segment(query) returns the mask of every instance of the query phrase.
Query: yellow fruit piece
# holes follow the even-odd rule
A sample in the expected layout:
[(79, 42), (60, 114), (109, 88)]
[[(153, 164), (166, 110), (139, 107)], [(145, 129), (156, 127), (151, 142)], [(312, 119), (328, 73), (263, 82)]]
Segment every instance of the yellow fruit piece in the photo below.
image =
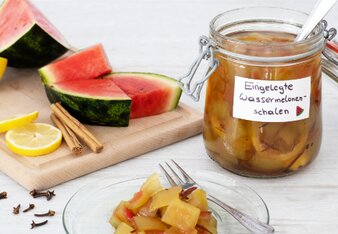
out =
[(179, 195), (183, 188), (176, 186), (166, 190), (164, 190), (160, 191), (153, 196), (153, 198), (152, 202), (150, 206), (150, 211), (154, 211), (160, 208), (167, 206), (174, 200), (179, 199)]
[(151, 198), (149, 201), (138, 210), (137, 215), (141, 216), (152, 217), (156, 217), (158, 216), (157, 211), (158, 213), (158, 210), (150, 211), (150, 207), (152, 200)]
[(137, 213), (140, 208), (147, 203), (150, 198), (150, 195), (147, 193), (143, 191), (138, 191), (140, 192), (135, 193), (132, 199), (128, 202), (127, 207), (129, 209), (136, 213)]
[(162, 217), (166, 211), (167, 210), (167, 206), (165, 207), (163, 207), (159, 209), (160, 217)]
[(186, 230), (182, 230), (175, 227), (171, 227), (165, 231), (165, 234), (195, 234), (202, 233), (200, 234), (204, 233), (204, 234), (208, 232), (199, 232), (195, 229)]
[(51, 125), (42, 123), (30, 123), (25, 125), (8, 131), (5, 136), (6, 142), (8, 146), (14, 153), (25, 156), (38, 156), (50, 153), (56, 150), (60, 146), (62, 139), (62, 134), (60, 130)]
[[(115, 209), (113, 213), (113, 217), (114, 215), (117, 220), (110, 220), (119, 222), (117, 221), (123, 222), (129, 225), (133, 225), (132, 224), (130, 221), (130, 220), (134, 215), (134, 213), (130, 210), (127, 208), (127, 204), (129, 204), (125, 201), (121, 201)], [(113, 223), (112, 225), (114, 225)]]
[(187, 230), (194, 229), (197, 223), (200, 214), (200, 210), (197, 208), (193, 206), (178, 199), (173, 201), (168, 205), (168, 206), (162, 218), (162, 221), (168, 224), (183, 230)]
[(115, 228), (117, 228), (122, 221), (117, 217), (116, 217), (115, 213), (113, 213), (109, 221), (110, 224)]
[(164, 189), (160, 181), (159, 175), (157, 173), (153, 173), (152, 175), (148, 177), (146, 181), (145, 181), (141, 187), (141, 191), (142, 191), (150, 195), (151, 196), (155, 195), (158, 192)]
[(205, 229), (210, 233), (213, 234), (217, 234), (217, 221), (213, 215), (212, 216), (211, 212), (201, 212), (200, 215), (199, 220), (198, 218), (197, 226), (201, 227)]
[(130, 234), (135, 230), (132, 227), (127, 224), (123, 222), (119, 224), (115, 232), (115, 234)]
[(0, 80), (1, 80), (4, 73), (6, 69), (7, 65), (7, 59), (5, 58), (0, 57)]
[(27, 124), (32, 122), (38, 117), (39, 113), (39, 112), (36, 111), (28, 114), (22, 114), (10, 117), (6, 119), (0, 121), (0, 133), (5, 132), (11, 129), (26, 125)]
[(168, 228), (167, 227), (160, 219), (161, 218), (154, 217), (136, 216), (134, 216), (133, 219), (134, 222), (137, 230), (140, 231), (145, 231), (156, 230), (163, 231)]
[(193, 193), (189, 195), (189, 200), (187, 202), (192, 205), (198, 208), (202, 211), (207, 211), (208, 209), (208, 203), (206, 193), (204, 190), (200, 189), (196, 189)]

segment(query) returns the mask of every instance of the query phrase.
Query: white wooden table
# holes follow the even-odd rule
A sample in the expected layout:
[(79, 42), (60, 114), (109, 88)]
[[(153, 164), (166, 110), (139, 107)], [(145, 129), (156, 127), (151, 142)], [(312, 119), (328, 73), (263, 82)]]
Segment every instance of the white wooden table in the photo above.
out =
[[(271, 223), (276, 229), (277, 233), (338, 233), (338, 161), (337, 157), (338, 145), (338, 86), (330, 82), (324, 77), (323, 97), (324, 123), (324, 134), (322, 146), (319, 156), (308, 168), (294, 175), (276, 179), (253, 179), (238, 176), (226, 171), (210, 160), (205, 152), (201, 135), (186, 140), (91, 174), (55, 187), (56, 197), (47, 203), (42, 199), (32, 199), (25, 190), (0, 171), (0, 192), (6, 190), (9, 195), (9, 199), (0, 201), (0, 233), (22, 234), (27, 233), (53, 234), (64, 233), (62, 222), (62, 210), (69, 199), (81, 186), (107, 175), (122, 176), (130, 175), (131, 170), (136, 173), (149, 173), (157, 169), (159, 163), (171, 158), (175, 159), (185, 167), (194, 170), (205, 169), (218, 172), (247, 184), (256, 190), (266, 202), (270, 211)], [(71, 44), (79, 48), (102, 42), (106, 50), (115, 71), (142, 71), (163, 73), (173, 77), (177, 77), (184, 74), (197, 53), (197, 40), (200, 35), (208, 33), (208, 24), (216, 14), (233, 8), (262, 5), (270, 5), (296, 9), (309, 12), (315, 0), (278, 0), (273, 1), (253, 0), (139, 0), (75, 0), (71, 1), (65, 0), (32, 0), (61, 31)], [(20, 202), (23, 208), (34, 202), (38, 208), (36, 212), (54, 209), (57, 213), (56, 217), (50, 218), (48, 225), (30, 231), (31, 213), (14, 216), (11, 209)], [(338, 7), (337, 5), (327, 17), (331, 26), (338, 26)], [(198, 104), (183, 96), (182, 101), (203, 111), (203, 98)]]

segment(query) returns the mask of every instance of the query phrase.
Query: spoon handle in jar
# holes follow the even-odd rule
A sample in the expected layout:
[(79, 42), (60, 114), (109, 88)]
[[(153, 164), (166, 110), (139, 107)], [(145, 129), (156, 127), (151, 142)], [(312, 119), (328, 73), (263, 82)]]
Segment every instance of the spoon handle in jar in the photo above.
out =
[(209, 194), (210, 195), (207, 195), (209, 200), (212, 201), (224, 209), (231, 215), (240, 223), (250, 231), (253, 233), (262, 233), (267, 234), (274, 233), (274, 228), (270, 225), (262, 222), (257, 219), (245, 214), (240, 211), (229, 206), (220, 200)]
[(297, 42), (306, 39), (309, 34), (310, 34), (315, 27), (324, 17), (334, 5), (335, 4), (337, 0), (318, 0), (310, 15), (295, 40)]

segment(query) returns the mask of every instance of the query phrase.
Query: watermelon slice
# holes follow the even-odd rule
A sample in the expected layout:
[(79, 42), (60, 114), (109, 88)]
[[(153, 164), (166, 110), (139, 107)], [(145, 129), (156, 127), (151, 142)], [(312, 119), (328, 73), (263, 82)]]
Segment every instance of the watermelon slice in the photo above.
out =
[(150, 73), (114, 73), (105, 77), (113, 80), (117, 86), (119, 86), (132, 100), (131, 110), (130, 114), (130, 118), (136, 118), (159, 114), (175, 109), (179, 101), (182, 92), (178, 85), (176, 80), (163, 75), (156, 74)]
[(18, 67), (40, 67), (59, 57), (67, 51), (70, 46), (68, 44), (62, 36), (52, 24), (44, 17), (42, 13), (27, 0), (5, 0), (0, 7), (0, 56), (8, 59), (9, 66)]
[(181, 90), (177, 84), (176, 80), (163, 75), (148, 73), (112, 73), (107, 75), (111, 70), (101, 45), (97, 45), (90, 48), (78, 52), (65, 58), (60, 59), (40, 69), (39, 73), (45, 86), (46, 93), (51, 103), (57, 102), (61, 102), (65, 108), (77, 118), (85, 123), (102, 125), (117, 126), (127, 126), (129, 118), (136, 118), (159, 114), (176, 108), (181, 95)]
[(45, 89), (49, 100), (51, 103), (60, 102), (71, 114), (82, 122), (90, 124), (113, 126), (128, 126), (131, 100), (111, 79), (86, 79), (84, 80), (59, 82), (52, 85), (45, 85)]
[(76, 80), (91, 79), (97, 78), (111, 72), (111, 67), (106, 56), (103, 48), (101, 44), (98, 44), (91, 47), (77, 52), (67, 57), (55, 61), (50, 64), (43, 67), (39, 69), (39, 73), (43, 81), (46, 85), (64, 81)]
[(176, 80), (163, 75), (148, 73), (112, 73), (102, 78), (64, 81), (51, 84), (45, 84), (45, 89), (50, 103), (61, 102), (64, 107), (77, 118), (81, 121), (90, 124), (113, 126), (127, 126), (129, 118), (136, 118), (149, 116), (163, 113), (175, 109), (178, 103), (182, 92), (178, 86)]

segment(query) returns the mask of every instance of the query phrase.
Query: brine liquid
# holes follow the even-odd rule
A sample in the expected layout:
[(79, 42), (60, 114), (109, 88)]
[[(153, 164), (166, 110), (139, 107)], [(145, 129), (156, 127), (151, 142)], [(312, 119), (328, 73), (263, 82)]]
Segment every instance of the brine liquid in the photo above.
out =
[[(206, 149), (210, 157), (229, 170), (242, 175), (260, 177), (275, 177), (293, 173), (310, 163), (316, 156), (320, 147), (322, 130), (321, 113), (321, 74), (320, 65), (321, 57), (320, 53), (294, 63), (288, 63), (275, 65), (269, 64), (252, 65), (233, 58), (230, 59), (218, 52), (216, 56), (220, 62), (219, 66), (208, 80), (205, 109), (203, 136)], [(234, 84), (235, 76), (254, 79), (269, 80), (290, 80), (311, 77), (310, 112), (309, 118), (302, 120), (290, 122), (260, 122), (250, 121), (234, 118), (232, 112), (233, 108)], [(266, 44), (275, 43), (285, 43), (294, 41), (294, 35), (285, 33), (271, 32), (243, 32), (230, 35), (238, 40), (257, 42)], [(292, 54), (292, 51), (284, 51), (279, 54)]]

